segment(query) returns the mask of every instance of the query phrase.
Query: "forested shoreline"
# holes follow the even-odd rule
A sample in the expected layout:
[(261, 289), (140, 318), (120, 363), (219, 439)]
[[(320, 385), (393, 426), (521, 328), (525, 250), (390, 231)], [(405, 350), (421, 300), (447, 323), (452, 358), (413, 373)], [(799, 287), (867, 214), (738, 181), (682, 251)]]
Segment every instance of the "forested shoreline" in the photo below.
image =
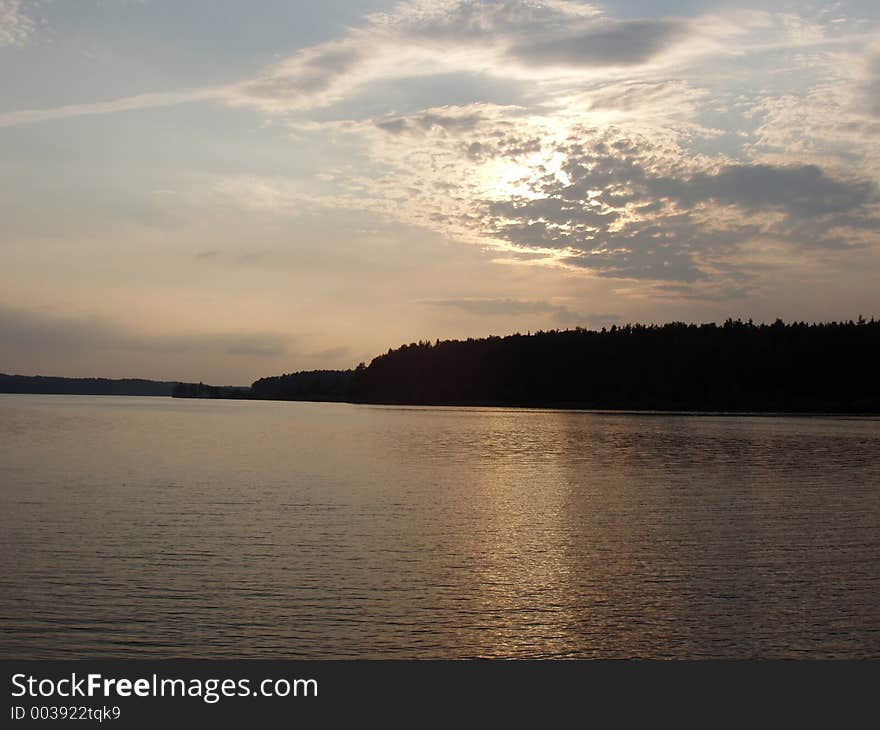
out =
[(0, 374), (0, 393), (40, 394), (93, 395), (115, 395), (167, 397), (171, 395), (178, 382), (157, 381), (129, 378), (117, 379), (95, 378), (76, 378), (45, 376), (31, 376)]
[[(855, 321), (810, 324), (802, 322), (761, 324), (730, 320), (722, 324), (615, 325), (598, 331), (580, 328), (460, 340), (424, 341), (401, 346), (351, 370), (297, 372), (259, 379), (248, 389), (218, 389), (212, 394), (205, 385), (198, 396), (407, 405), (498, 406), (640, 410), (880, 413), (880, 322), (861, 318)], [(187, 397), (193, 386), (183, 383), (173, 395)]]

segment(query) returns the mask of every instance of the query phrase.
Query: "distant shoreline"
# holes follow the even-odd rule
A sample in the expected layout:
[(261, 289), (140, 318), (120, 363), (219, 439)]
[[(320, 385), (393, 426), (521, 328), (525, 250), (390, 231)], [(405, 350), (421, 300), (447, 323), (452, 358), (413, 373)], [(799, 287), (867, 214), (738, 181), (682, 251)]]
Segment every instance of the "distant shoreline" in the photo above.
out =
[(728, 320), (723, 324), (628, 325), (595, 331), (581, 328), (465, 340), (421, 341), (393, 349), (354, 369), (302, 371), (262, 378), (245, 387), (131, 379), (75, 378), (0, 375), (0, 393), (169, 396), (182, 398), (326, 402), (395, 406), (510, 408), (580, 411), (703, 414), (880, 415), (880, 321), (860, 319), (855, 321), (816, 324), (775, 322), (768, 324)]
[(0, 391), (0, 397), (10, 395), (32, 395), (140, 398), (186, 400), (234, 400), (252, 402), (281, 403), (305, 403), (325, 405), (367, 406), (388, 409), (414, 410), (418, 409), (429, 410), (447, 409), (452, 410), (502, 410), (506, 411), (587, 413), (599, 415), (665, 416), (712, 417), (748, 417), (847, 418), (880, 419), (880, 412), (858, 412), (838, 411), (816, 412), (780, 411), (731, 411), (639, 409), (592, 408), (586, 407), (542, 405), (528, 406), (524, 405), (438, 404), (410, 404), (307, 399), (239, 398), (235, 399), (223, 398), (184, 398), (167, 395), (151, 396), (104, 393), (70, 393), (6, 392)]
[(119, 395), (156, 397), (171, 396), (174, 389), (179, 383), (175, 381), (158, 381), (136, 378), (109, 379), (105, 378), (73, 378), (53, 376), (39, 376), (9, 375), (0, 373), (0, 393), (16, 394), (75, 395)]

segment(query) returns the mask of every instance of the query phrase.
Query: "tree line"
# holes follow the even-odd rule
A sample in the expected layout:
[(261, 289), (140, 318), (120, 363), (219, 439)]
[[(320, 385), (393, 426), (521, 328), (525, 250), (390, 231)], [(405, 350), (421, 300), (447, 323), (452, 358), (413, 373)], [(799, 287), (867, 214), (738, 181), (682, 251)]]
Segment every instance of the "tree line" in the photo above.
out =
[(353, 370), (296, 372), (257, 380), (246, 394), (207, 396), (419, 405), (462, 405), (654, 410), (880, 413), (880, 321), (860, 319), (851, 321), (812, 324), (803, 322), (759, 324), (739, 320), (696, 325), (677, 322), (660, 325), (629, 324), (596, 330), (580, 328), (460, 340), (422, 341), (400, 346)]
[(0, 374), (0, 392), (5, 393), (40, 394), (97, 395), (156, 396), (170, 396), (178, 383), (137, 379), (75, 378), (41, 376), (31, 376)]

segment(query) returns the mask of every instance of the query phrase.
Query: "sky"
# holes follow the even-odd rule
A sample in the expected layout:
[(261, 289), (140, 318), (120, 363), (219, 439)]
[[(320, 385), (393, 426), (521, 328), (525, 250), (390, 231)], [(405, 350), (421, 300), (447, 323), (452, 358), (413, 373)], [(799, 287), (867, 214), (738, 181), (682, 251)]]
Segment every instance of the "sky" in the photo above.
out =
[(428, 1), (332, 0), (321, 3), (282, 0), (0, 0), (0, 373), (127, 377), (247, 384), (259, 377), (305, 369), (348, 368), (406, 342), (631, 322), (722, 321), (729, 317), (818, 321), (880, 315), (880, 10), (872, 2), (749, 3), (701, 0), (589, 3), (576, 0)]

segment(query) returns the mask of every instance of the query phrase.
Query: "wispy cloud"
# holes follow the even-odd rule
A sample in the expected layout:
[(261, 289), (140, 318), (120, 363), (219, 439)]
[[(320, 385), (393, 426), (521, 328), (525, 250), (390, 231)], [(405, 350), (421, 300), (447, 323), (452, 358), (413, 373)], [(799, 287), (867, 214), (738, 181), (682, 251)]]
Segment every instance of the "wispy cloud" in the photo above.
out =
[(736, 41), (741, 45), (750, 28), (772, 24), (772, 15), (756, 13), (701, 17), (696, 19), (621, 20), (608, 17), (598, 6), (565, 2), (451, 0), (427, 1), (400, 2), (391, 12), (371, 14), (364, 25), (350, 30), (344, 37), (301, 50), (265, 71), (258, 78), (235, 85), (233, 103), (255, 105), (272, 112), (301, 110), (332, 105), (364, 86), (377, 81), (463, 72), (524, 80), (550, 88), (564, 81), (578, 85), (591, 81), (624, 77), (674, 66), (706, 54), (718, 53), (727, 42)]
[[(571, 2), (519, 0), (488, 2), (481, 0), (416, 0), (398, 3), (390, 12), (370, 14), (362, 26), (350, 29), (340, 38), (301, 49), (252, 78), (210, 88), (137, 94), (112, 100), (9, 112), (0, 115), (0, 127), (92, 114), (103, 114), (209, 100), (256, 107), (273, 114), (331, 106), (372, 82), (463, 72), (526, 80), (550, 90), (564, 80), (568, 85), (653, 74), (706, 55), (746, 51), (749, 30), (771, 28), (773, 42), (806, 43), (802, 28), (793, 29), (790, 18), (755, 11), (701, 16), (693, 19), (621, 20), (608, 17), (598, 6)], [(33, 24), (19, 9), (19, 0), (2, 0), (8, 39), (20, 38)], [(825, 41), (811, 36), (809, 42)]]
[(542, 300), (525, 300), (509, 298), (485, 298), (476, 297), (468, 298), (423, 300), (422, 304), (458, 310), (472, 316), (514, 318), (521, 322), (528, 321), (529, 316), (549, 317), (553, 322), (567, 326), (578, 325), (604, 326), (620, 322), (620, 316), (610, 313), (583, 313), (573, 310), (569, 305)]
[(200, 101), (221, 100), (228, 97), (228, 90), (224, 87), (215, 87), (172, 92), (163, 92), (140, 94), (108, 101), (66, 105), (58, 107), (41, 109), (29, 109), (6, 112), (0, 112), (0, 127), (6, 127), (71, 118), (89, 115), (107, 114), (172, 106)]

